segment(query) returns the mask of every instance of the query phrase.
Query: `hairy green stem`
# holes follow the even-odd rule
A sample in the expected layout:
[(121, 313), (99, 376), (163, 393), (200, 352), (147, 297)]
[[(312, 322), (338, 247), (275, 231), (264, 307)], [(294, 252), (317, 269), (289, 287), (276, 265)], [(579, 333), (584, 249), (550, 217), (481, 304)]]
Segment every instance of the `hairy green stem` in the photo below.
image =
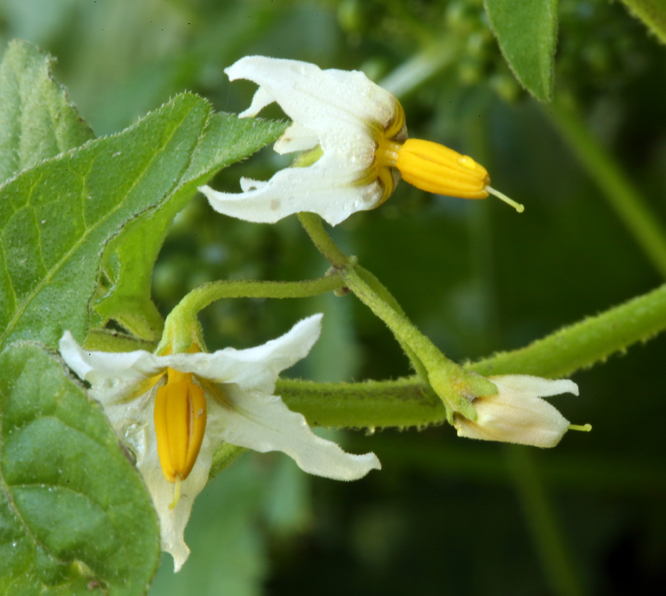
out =
[(470, 369), (483, 375), (510, 374), (528, 374), (551, 378), (567, 377), (579, 369), (587, 368), (640, 341), (646, 341), (666, 329), (666, 284), (652, 291), (598, 315), (564, 328), (523, 348), (509, 352), (504, 352), (468, 365)]
[(666, 235), (658, 223), (658, 218), (649, 207), (620, 165), (590, 133), (577, 110), (561, 101), (556, 101), (543, 108), (588, 173), (602, 190), (605, 197), (654, 266), (666, 278)]
[(196, 316), (199, 312), (217, 300), (228, 298), (301, 298), (315, 296), (342, 289), (345, 284), (336, 273), (318, 279), (293, 282), (243, 280), (224, 280), (203, 284), (185, 296), (167, 318), (162, 340), (156, 351), (159, 353), (168, 347), (174, 352), (187, 351), (194, 340), (201, 344), (199, 326)]
[[(406, 314), (398, 302), (383, 284), (370, 272), (359, 265), (355, 265), (355, 270), (361, 278), (381, 300), (385, 302), (398, 313), (406, 318)], [(423, 381), (427, 382), (428, 378), (427, 372), (421, 360), (414, 351), (401, 337), (396, 337), (408, 357), (418, 375)]]
[[(567, 377), (580, 368), (588, 367), (636, 343), (646, 341), (666, 328), (666, 284), (649, 293), (631, 300), (604, 313), (564, 328), (519, 350), (502, 353), (465, 366), (468, 369), (484, 375), (529, 374), (549, 378)], [(446, 420), (446, 411), (430, 387), (416, 377), (391, 381), (338, 384), (291, 380), (279, 380), (277, 390), (289, 407), (304, 414), (310, 424), (324, 426), (370, 428), (420, 426), (442, 423)]]
[(304, 228), (324, 257), (334, 266), (346, 286), (388, 326), (400, 343), (407, 346), (407, 354), (414, 353), (417, 357), (413, 362), (419, 374), (426, 375), (429, 384), (444, 402), (449, 410), (449, 420), (455, 411), (472, 420), (476, 420), (476, 412), (471, 404), (472, 398), (482, 395), (492, 395), (498, 392), (493, 383), (483, 377), (470, 373), (445, 357), (442, 353), (408, 318), (400, 308), (396, 309), (392, 304), (398, 304), (392, 296), (388, 300), (384, 298), (390, 295), (387, 289), (370, 273), (362, 269), (362, 275), (357, 271), (356, 261), (345, 256), (324, 229), (320, 217), (309, 213), (300, 213), (299, 218)]

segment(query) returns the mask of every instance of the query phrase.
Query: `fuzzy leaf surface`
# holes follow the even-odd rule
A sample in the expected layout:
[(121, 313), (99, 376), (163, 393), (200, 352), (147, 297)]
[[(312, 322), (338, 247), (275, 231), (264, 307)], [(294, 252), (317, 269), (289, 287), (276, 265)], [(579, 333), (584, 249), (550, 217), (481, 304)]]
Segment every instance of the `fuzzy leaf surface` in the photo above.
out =
[(663, 0), (622, 0), (632, 14), (646, 25), (652, 33), (654, 33), (663, 44), (666, 44), (666, 2)]
[(101, 319), (97, 321), (97, 326), (114, 318), (135, 335), (147, 341), (155, 341), (160, 338), (163, 322), (151, 299), (151, 279), (153, 267), (174, 216), (185, 206), (197, 191), (197, 187), (205, 183), (218, 171), (245, 158), (279, 137), (286, 128), (287, 123), (257, 119), (239, 119), (235, 114), (217, 113), (212, 115), (193, 153), (191, 163), (167, 197), (160, 204), (158, 209), (151, 209), (129, 223), (118, 236), (112, 239), (104, 253), (102, 289), (95, 303), (95, 309)]
[(0, 188), (0, 346), (19, 340), (36, 340), (54, 349), (65, 330), (69, 330), (80, 343), (87, 336), (89, 319), (88, 305), (95, 290), (103, 248), (129, 221), (159, 204), (179, 187), (181, 180), (190, 167), (193, 153), (208, 122), (209, 107), (205, 100), (191, 94), (182, 94), (119, 134), (90, 142), (82, 147), (43, 162), (11, 179)]
[(33, 45), (23, 40), (14, 40), (9, 45), (0, 64), (0, 184), (18, 172), (33, 166), (44, 160), (79, 146), (95, 137), (93, 132), (70, 102), (66, 90), (53, 80), (51, 73), (51, 58), (43, 54)]
[(38, 346), (28, 343), (10, 345), (0, 356), (0, 560), (0, 593), (6, 596), (58, 595), (67, 596), (91, 595), (130, 596), (145, 594), (159, 561), (160, 547), (157, 519), (148, 494), (139, 475), (119, 448), (117, 439), (98, 405), (88, 399), (82, 389), (67, 376), (61, 363)]

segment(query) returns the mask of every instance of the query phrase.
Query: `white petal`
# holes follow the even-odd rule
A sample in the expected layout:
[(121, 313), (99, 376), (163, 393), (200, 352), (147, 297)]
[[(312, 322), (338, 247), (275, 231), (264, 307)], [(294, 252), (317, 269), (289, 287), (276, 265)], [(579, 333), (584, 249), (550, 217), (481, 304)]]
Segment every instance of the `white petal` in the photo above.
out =
[(399, 105), (395, 97), (371, 81), (362, 72), (320, 69), (315, 65), (303, 62), (254, 56), (241, 59), (226, 70), (231, 80), (242, 78), (256, 82), (259, 87), (251, 106), (242, 116), (253, 115), (274, 99), (294, 122), (274, 146), (278, 153), (307, 150), (319, 145), (324, 153), (313, 165), (303, 168), (290, 168), (280, 171), (265, 185), (242, 185), (244, 192), (240, 194), (221, 193), (204, 186), (199, 189), (217, 212), (253, 222), (273, 223), (289, 215), (300, 212), (311, 212), (321, 215), (331, 226), (340, 223), (356, 211), (373, 209), (384, 196), (382, 185), (376, 179), (363, 184), (374, 161), (377, 142), (375, 136), (393, 120)]
[(336, 225), (346, 219), (356, 211), (373, 209), (383, 197), (383, 189), (377, 180), (363, 186), (356, 183), (366, 168), (329, 165), (340, 161), (328, 159), (326, 154), (311, 166), (303, 168), (287, 168), (277, 172), (266, 184), (242, 194), (218, 192), (207, 186), (200, 187), (199, 191), (207, 197), (213, 209), (220, 213), (248, 221), (262, 223), (274, 223), (287, 216), (301, 212), (309, 212), (318, 214), (331, 225)]
[(274, 145), (274, 151), (281, 155), (299, 151), (306, 151), (315, 147), (320, 143), (319, 138), (314, 131), (298, 123), (294, 123), (287, 129)]
[(555, 408), (541, 397), (554, 395), (566, 392), (578, 394), (578, 387), (570, 380), (552, 380), (526, 375), (507, 375), (489, 378), (496, 384), (499, 392), (495, 395), (480, 397), (474, 400), (473, 404), (477, 412), (477, 421), (471, 421), (461, 417), (456, 417), (454, 424), (460, 436), (471, 438), (508, 442), (536, 446), (545, 448), (556, 446), (569, 428), (569, 421)]
[(246, 177), (240, 177), (240, 185), (243, 192), (248, 192), (252, 190), (257, 190), (262, 188), (266, 186), (269, 182), (256, 180)]
[(397, 101), (394, 96), (371, 81), (363, 73), (355, 71), (323, 70), (313, 64), (297, 61), (254, 56), (243, 58), (225, 70), (231, 80), (246, 79), (256, 83), (274, 98), (292, 120), (316, 132), (321, 140), (333, 129), (344, 135), (374, 122), (386, 128), (395, 113)]
[(273, 392), (277, 378), (281, 371), (292, 366), (307, 355), (319, 336), (321, 329), (322, 314), (317, 314), (300, 321), (287, 333), (260, 346), (243, 350), (228, 348), (211, 353), (185, 354), (177, 354), (161, 357), (166, 365), (183, 372), (192, 372), (202, 378), (218, 383), (233, 383), (245, 389), (255, 389), (269, 394)]
[(541, 397), (548, 397), (565, 393), (571, 393), (575, 395), (579, 395), (578, 385), (569, 379), (562, 379), (554, 380), (528, 375), (504, 375), (489, 378), (498, 386), (499, 392), (511, 392), (517, 395)]
[(263, 108), (275, 101), (275, 99), (265, 87), (260, 86), (253, 97), (250, 107), (243, 112), (239, 114), (239, 118), (253, 117), (257, 115)]
[(159, 517), (162, 550), (168, 552), (173, 556), (175, 571), (179, 571), (191, 552), (184, 541), (184, 533), (191, 511), (194, 500), (207, 483), (213, 452), (220, 442), (212, 443), (207, 432), (204, 438), (200, 452), (194, 467), (187, 479), (181, 483), (180, 497), (177, 506), (172, 510), (168, 508), (174, 497), (174, 484), (167, 482), (163, 475), (159, 460), (154, 420), (154, 389), (146, 394), (128, 403), (107, 405), (104, 410), (120, 440), (132, 450), (137, 459), (136, 465), (148, 489)]
[(160, 372), (166, 367), (161, 358), (143, 350), (120, 353), (110, 352), (88, 351), (80, 347), (69, 331), (66, 331), (60, 341), (60, 352), (67, 365), (81, 378), (91, 383), (92, 387), (91, 394), (93, 398), (105, 401), (113, 400), (124, 395), (130, 387), (134, 386), (147, 378)]
[(354, 480), (364, 477), (371, 469), (381, 469), (381, 465), (374, 453), (355, 455), (344, 452), (337, 444), (319, 437), (312, 432), (303, 416), (289, 410), (279, 397), (252, 391), (245, 391), (232, 385), (226, 385), (220, 388), (228, 405), (212, 405), (209, 411), (208, 425), (213, 434), (221, 437), (226, 442), (261, 452), (281, 451), (292, 457), (301, 469), (311, 474), (339, 480)]

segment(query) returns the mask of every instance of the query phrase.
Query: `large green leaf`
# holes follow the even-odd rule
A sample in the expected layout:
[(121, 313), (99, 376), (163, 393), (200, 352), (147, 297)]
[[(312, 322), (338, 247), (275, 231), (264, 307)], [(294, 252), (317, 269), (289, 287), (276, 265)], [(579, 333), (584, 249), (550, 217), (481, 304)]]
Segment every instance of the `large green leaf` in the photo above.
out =
[(160, 550), (157, 518), (142, 480), (118, 446), (117, 439), (100, 409), (65, 373), (60, 362), (35, 345), (20, 343), (7, 348), (0, 357), (0, 591), (5, 596), (59, 595), (72, 596), (96, 594), (127, 595), (144, 594), (158, 564)]
[(622, 0), (632, 14), (639, 19), (660, 39), (662, 43), (666, 44), (666, 1), (662, 0)]
[(131, 222), (108, 245), (103, 258), (104, 275), (101, 284), (103, 291), (94, 308), (100, 316), (99, 325), (110, 319), (115, 319), (137, 336), (150, 341), (156, 341), (161, 336), (162, 320), (151, 299), (151, 277), (154, 264), (173, 218), (189, 201), (200, 185), (204, 184), (219, 170), (246, 157), (277, 138), (286, 128), (286, 123), (256, 119), (240, 119), (235, 115), (220, 113), (212, 116), (194, 152), (190, 165), (178, 183), (158, 210), (151, 210)]
[(54, 348), (65, 329), (69, 329), (80, 342), (86, 337), (89, 322), (88, 305), (95, 288), (103, 247), (130, 220), (160, 203), (179, 187), (182, 177), (190, 169), (192, 154), (209, 119), (209, 106), (202, 98), (184, 93), (118, 135), (93, 141), (77, 149), (41, 163), (10, 180), (0, 188), (0, 339), (0, 345), (21, 339), (37, 340)]
[(9, 44), (0, 66), (0, 183), (22, 170), (26, 169), (46, 159), (79, 146), (94, 137), (93, 132), (70, 103), (66, 91), (51, 78), (51, 58), (40, 53), (36, 47), (22, 40), (14, 40)]
[(490, 22), (504, 56), (517, 79), (531, 94), (541, 101), (550, 101), (552, 96), (554, 59), (557, 37), (557, 0), (483, 0)]

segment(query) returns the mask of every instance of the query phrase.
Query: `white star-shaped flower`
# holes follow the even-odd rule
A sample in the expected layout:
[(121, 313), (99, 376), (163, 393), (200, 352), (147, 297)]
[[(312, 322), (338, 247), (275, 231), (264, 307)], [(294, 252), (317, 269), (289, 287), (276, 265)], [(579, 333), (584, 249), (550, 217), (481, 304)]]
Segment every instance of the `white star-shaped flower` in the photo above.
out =
[[(578, 394), (578, 387), (573, 381), (565, 379), (553, 380), (527, 375), (507, 375), (488, 378), (497, 386), (498, 394), (475, 398), (472, 403), (477, 413), (477, 420), (473, 421), (458, 415), (453, 418), (458, 436), (487, 440), (530, 445), (544, 448), (556, 446), (571, 425), (556, 408), (541, 398), (566, 393)], [(590, 428), (575, 427), (582, 431)]]
[(136, 457), (136, 464), (145, 481), (160, 519), (162, 549), (172, 554), (177, 572), (190, 554), (184, 540), (184, 532), (194, 500), (207, 483), (214, 452), (224, 442), (261, 452), (282, 451), (292, 457), (300, 468), (309, 473), (339, 480), (356, 480), (381, 467), (375, 454), (354, 455), (346, 453), (337, 445), (313, 434), (302, 415), (289, 410), (279, 397), (273, 394), (279, 373), (307, 355), (320, 333), (322, 315), (315, 315), (299, 322), (286, 334), (261, 346), (243, 350), (228, 348), (212, 353), (183, 353), (158, 356), (145, 351), (121, 353), (89, 352), (80, 347), (68, 331), (60, 341), (60, 352), (66, 363), (78, 376), (91, 384), (90, 396), (100, 402), (117, 435)]
[(486, 170), (471, 158), (432, 142), (408, 139), (403, 108), (394, 96), (357, 71), (323, 70), (311, 63), (256, 56), (243, 58), (225, 70), (231, 80), (247, 79), (260, 85), (250, 107), (240, 114), (240, 118), (256, 116), (266, 105), (277, 102), (293, 123), (273, 146), (276, 153), (306, 152), (290, 167), (279, 171), (267, 182), (241, 178), (242, 194), (219, 192), (207, 186), (199, 188), (217, 212), (249, 221), (271, 223), (298, 212), (315, 212), (332, 225), (340, 223), (356, 211), (373, 209), (383, 203), (392, 193), (401, 176), (408, 182), (430, 192), (468, 198), (485, 198), (490, 193), (506, 198), (489, 187), (490, 179)]

